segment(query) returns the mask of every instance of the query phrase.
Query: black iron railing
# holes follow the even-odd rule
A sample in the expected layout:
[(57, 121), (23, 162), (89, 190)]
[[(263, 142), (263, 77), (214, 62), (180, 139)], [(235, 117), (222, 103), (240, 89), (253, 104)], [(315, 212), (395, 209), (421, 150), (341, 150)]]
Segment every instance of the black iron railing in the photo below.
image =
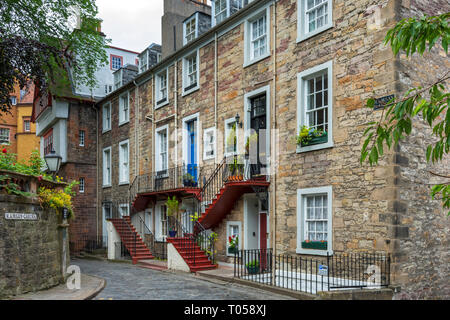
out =
[(201, 188), (201, 176), (202, 178), (201, 168), (196, 165), (183, 166), (185, 165), (158, 171), (153, 173), (141, 175), (136, 177), (130, 187), (130, 193), (133, 199), (136, 194), (141, 193), (155, 192), (169, 190), (184, 188)]
[(234, 155), (232, 156), (224, 157), (222, 161), (218, 164), (213, 172), (203, 185), (200, 194), (199, 199), (201, 202), (201, 208), (203, 213), (205, 209), (220, 192), (221, 189), (224, 188), (226, 183), (230, 182), (250, 181), (254, 180), (263, 181), (267, 180), (265, 165), (251, 160), (248, 155)]
[(185, 221), (183, 223), (175, 217), (168, 217), (169, 225), (169, 236), (176, 237), (178, 248), (185, 253), (189, 260), (194, 264), (198, 261), (199, 257), (203, 256), (203, 253), (200, 253), (199, 250), (203, 251), (208, 257), (211, 262), (215, 263), (215, 253), (214, 242), (215, 244), (214, 234), (210, 234), (198, 221)]
[(116, 242), (114, 243), (115, 247), (115, 259), (122, 260), (130, 260), (132, 259), (130, 254), (123, 242)]
[(234, 262), (234, 276), (248, 281), (256, 282), (287, 289), (315, 294), (322, 291), (357, 288), (374, 288), (385, 287), (390, 284), (390, 257), (384, 254), (372, 253), (338, 253), (318, 258), (311, 258), (300, 256), (282, 255), (274, 255), (272, 249), (261, 249), (257, 250), (240, 250), (235, 253)]
[(130, 223), (126, 220), (130, 215), (130, 204), (128, 198), (124, 198), (123, 200), (111, 201), (104, 201), (103, 206), (106, 210), (107, 213), (106, 218), (108, 220), (115, 220), (113, 223), (117, 229), (117, 231), (121, 237), (123, 242), (128, 248), (132, 256), (136, 255), (137, 250), (138, 234), (131, 227)]
[(137, 214), (138, 219), (138, 223), (137, 230), (143, 240), (144, 243), (150, 251), (155, 258), (162, 259), (167, 259), (167, 241), (157, 241), (154, 235), (143, 219)]
[(107, 236), (101, 236), (95, 237), (84, 235), (85, 236), (78, 237), (74, 239), (69, 239), (69, 248), (71, 256), (78, 256), (84, 253), (93, 254), (106, 255), (107, 249)]

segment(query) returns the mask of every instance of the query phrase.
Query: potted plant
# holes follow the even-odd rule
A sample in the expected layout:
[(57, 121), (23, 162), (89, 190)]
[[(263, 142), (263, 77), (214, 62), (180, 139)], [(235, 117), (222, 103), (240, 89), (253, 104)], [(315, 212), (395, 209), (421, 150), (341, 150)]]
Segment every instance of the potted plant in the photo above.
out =
[(319, 144), (324, 143), (326, 143), (328, 140), (327, 132), (322, 130), (312, 129), (304, 125), (300, 129), (299, 135), (297, 137), (297, 144), (301, 146), (302, 147)]
[(306, 240), (301, 243), (301, 247), (304, 249), (310, 249), (323, 250), (327, 250), (327, 241), (323, 240), (319, 241), (317, 241)]
[(235, 156), (234, 155), (233, 162), (228, 164), (229, 175), (228, 178), (229, 181), (242, 181), (243, 179), (243, 172), (244, 164), (243, 164), (241, 159), (239, 159)]
[[(176, 198), (174, 195), (171, 199), (169, 196), (166, 202), (167, 212), (167, 216), (169, 217), (173, 217), (171, 216), (176, 215), (178, 217), (179, 206), (179, 202)], [(174, 221), (169, 220), (169, 236), (171, 237), (175, 237), (177, 233), (177, 232), (174, 225)]]
[(239, 241), (238, 240), (238, 236), (236, 235), (232, 235), (234, 236), (229, 236), (228, 241), (228, 253), (233, 254), (238, 253), (239, 249), (238, 250), (238, 245)]
[(259, 271), (259, 261), (255, 260), (253, 260), (246, 264), (246, 269), (247, 267), (248, 274), (257, 274)]
[(183, 185), (186, 187), (190, 186), (193, 187), (195, 183), (194, 177), (190, 174), (189, 173), (185, 173), (183, 176)]

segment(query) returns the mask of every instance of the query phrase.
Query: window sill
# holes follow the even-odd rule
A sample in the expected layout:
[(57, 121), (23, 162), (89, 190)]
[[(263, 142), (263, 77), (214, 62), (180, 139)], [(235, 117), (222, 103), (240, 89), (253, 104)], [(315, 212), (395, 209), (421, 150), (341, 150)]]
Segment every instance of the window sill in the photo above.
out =
[(183, 97), (198, 90), (199, 90), (200, 86), (199, 88), (199, 85), (196, 86), (186, 91), (185, 92), (185, 88), (183, 88), (183, 90), (182, 97)]
[(309, 146), (302, 147), (298, 145), (297, 146), (296, 153), (301, 153), (308, 152), (312, 151), (326, 149), (335, 147), (333, 146), (335, 145), (331, 142), (327, 142), (327, 143), (318, 144)]
[(102, 133), (103, 134), (108, 132), (112, 130), (110, 129), (106, 129), (108, 130), (103, 130)]
[(323, 27), (307, 34), (302, 35), (297, 37), (297, 38), (296, 42), (299, 43), (304, 41), (319, 34), (332, 28), (333, 28), (333, 24), (329, 24), (329, 25)]
[(119, 186), (124, 185), (129, 185), (129, 181), (122, 181), (124, 182), (119, 182)]
[(268, 52), (267, 53), (255, 59), (251, 60), (245, 59), (245, 61), (243, 65), (243, 68), (245, 68), (254, 64), (271, 56), (271, 54), (272, 53)]
[(215, 159), (215, 156), (213, 155), (211, 156), (205, 156), (204, 155), (203, 160), (208, 161), (206, 160), (211, 160)]
[(165, 106), (169, 104), (169, 100), (167, 98), (166, 100), (159, 102), (161, 103), (156, 102), (155, 107), (155, 109), (158, 109)]
[(309, 249), (297, 248), (296, 251), (297, 254), (314, 255), (323, 256), (332, 255), (334, 251), (330, 250), (323, 250)]
[(129, 121), (128, 119), (127, 121), (119, 122), (118, 126), (120, 127), (121, 126), (130, 122)]
[(110, 184), (106, 184), (108, 185), (103, 185), (102, 188), (110, 188), (113, 186)]

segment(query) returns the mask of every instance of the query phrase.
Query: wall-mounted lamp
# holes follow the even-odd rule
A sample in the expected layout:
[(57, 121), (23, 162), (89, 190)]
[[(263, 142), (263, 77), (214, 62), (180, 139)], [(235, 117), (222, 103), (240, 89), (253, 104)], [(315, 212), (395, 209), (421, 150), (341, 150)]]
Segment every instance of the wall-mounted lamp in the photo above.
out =
[(240, 123), (240, 117), (238, 112), (235, 117), (235, 122), (240, 126), (238, 127), (242, 128), (242, 124), (243, 125), (241, 121)]

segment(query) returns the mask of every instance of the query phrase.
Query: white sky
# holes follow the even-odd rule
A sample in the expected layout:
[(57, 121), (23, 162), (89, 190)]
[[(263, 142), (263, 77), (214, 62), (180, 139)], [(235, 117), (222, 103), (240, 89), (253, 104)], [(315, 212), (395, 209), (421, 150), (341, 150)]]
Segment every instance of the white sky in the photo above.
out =
[(142, 51), (152, 43), (161, 43), (161, 17), (163, 14), (163, 0), (96, 0), (99, 12), (99, 18), (103, 19), (102, 26), (102, 30), (111, 41), (111, 45), (122, 48), (138, 52)]
[(163, 4), (164, 0), (96, 0), (99, 12), (99, 18), (103, 19), (102, 26), (102, 30), (108, 38), (112, 40), (111, 45), (122, 48), (138, 52), (142, 51), (152, 43), (156, 43), (161, 44), (161, 18), (163, 14)]

